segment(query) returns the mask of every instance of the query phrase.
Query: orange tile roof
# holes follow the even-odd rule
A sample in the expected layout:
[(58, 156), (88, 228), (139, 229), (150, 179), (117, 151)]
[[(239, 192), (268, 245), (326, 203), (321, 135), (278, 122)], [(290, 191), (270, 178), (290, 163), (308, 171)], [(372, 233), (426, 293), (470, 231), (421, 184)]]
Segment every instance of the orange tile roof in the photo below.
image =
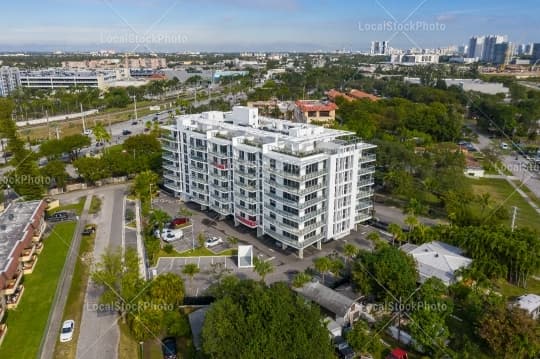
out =
[(351, 96), (357, 99), (362, 99), (366, 98), (373, 101), (377, 101), (381, 99), (377, 96), (370, 94), (366, 92), (355, 89), (352, 89), (349, 93)]
[(316, 111), (330, 111), (335, 110), (338, 108), (336, 104), (329, 102), (331, 103), (324, 103), (319, 101), (307, 100), (297, 100), (295, 103), (298, 108), (303, 112)]
[(354, 100), (354, 99), (346, 94), (345, 94), (334, 89), (332, 89), (328, 91), (327, 90), (326, 94), (331, 101), (336, 101), (334, 100), (338, 97), (341, 97), (347, 100), (347, 101), (351, 101)]

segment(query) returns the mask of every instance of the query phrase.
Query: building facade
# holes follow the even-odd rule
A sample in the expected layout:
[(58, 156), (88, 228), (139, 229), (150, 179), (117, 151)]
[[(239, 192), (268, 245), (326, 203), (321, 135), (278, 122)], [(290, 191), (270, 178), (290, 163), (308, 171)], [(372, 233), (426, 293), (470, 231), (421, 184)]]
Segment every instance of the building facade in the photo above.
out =
[(20, 74), (19, 69), (14, 67), (2, 66), (0, 69), (0, 97), (6, 97), (18, 87), (21, 85)]
[(77, 86), (86, 87), (92, 87), (101, 89), (105, 89), (115, 81), (121, 77), (121, 70), (97, 71), (76, 71), (60, 69), (46, 69), (48, 70), (21, 71), (20, 78), (22, 87), (47, 89), (66, 88)]
[(322, 125), (327, 125), (333, 123), (335, 120), (335, 113), (337, 109), (337, 104), (330, 102), (324, 102), (317, 100), (297, 100), (295, 103), (295, 107), (293, 115), (295, 121), (308, 124), (312, 123)]
[(235, 107), (231, 113), (211, 112), (177, 117), (175, 125), (164, 126), (163, 147), (164, 186), (182, 200), (196, 202), (204, 209), (211, 209), (224, 217), (233, 216), (236, 225), (242, 225), (257, 230), (257, 236), (267, 235), (279, 242), (284, 248), (289, 246), (297, 249), (301, 258), (304, 248), (315, 245), (320, 249), (322, 242), (346, 236), (359, 224), (371, 218), (374, 178), (375, 146), (361, 141), (351, 132), (335, 130), (312, 125), (261, 117), (256, 108)]

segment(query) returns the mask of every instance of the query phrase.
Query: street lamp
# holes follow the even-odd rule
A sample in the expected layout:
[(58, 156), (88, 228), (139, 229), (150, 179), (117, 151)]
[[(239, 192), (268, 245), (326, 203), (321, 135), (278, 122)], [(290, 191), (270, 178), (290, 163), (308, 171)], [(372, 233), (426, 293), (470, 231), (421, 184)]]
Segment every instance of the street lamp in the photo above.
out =
[(140, 355), (141, 359), (143, 359), (143, 348), (144, 342), (142, 341), (139, 342), (140, 348)]

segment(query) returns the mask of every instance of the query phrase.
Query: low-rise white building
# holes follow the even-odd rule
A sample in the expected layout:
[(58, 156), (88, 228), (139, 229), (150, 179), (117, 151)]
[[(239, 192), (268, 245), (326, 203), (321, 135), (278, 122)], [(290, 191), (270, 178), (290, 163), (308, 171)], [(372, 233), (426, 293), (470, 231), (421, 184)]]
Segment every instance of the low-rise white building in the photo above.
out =
[(184, 200), (195, 202), (224, 216), (234, 216), (235, 224), (257, 229), (257, 236), (267, 235), (278, 241), (285, 247), (289, 246), (299, 250), (299, 255), (303, 256), (303, 249), (313, 244), (320, 248), (323, 241), (345, 237), (358, 224), (372, 218), (373, 200), (375, 146), (361, 141), (351, 132), (330, 129), (312, 125), (274, 119), (259, 116), (256, 108), (238, 106), (228, 113), (214, 111), (201, 114), (178, 116), (174, 125), (163, 126), (163, 154), (164, 186)]
[(448, 285), (453, 284), (456, 280), (455, 272), (460, 269), (468, 267), (472, 263), (472, 259), (462, 256), (462, 250), (448, 244), (437, 241), (433, 241), (419, 246), (412, 244), (405, 244), (399, 248), (413, 257), (417, 265), (417, 269), (419, 273), (421, 283), (432, 277), (439, 278), (444, 284)]
[(531, 315), (534, 320), (540, 318), (540, 295), (534, 294), (527, 294), (521, 296), (517, 299), (516, 304), (519, 308), (523, 309)]
[(31, 88), (50, 89), (74, 87), (74, 86), (98, 88), (103, 90), (107, 88), (116, 81), (124, 77), (125, 71), (120, 69), (116, 70), (94, 70), (80, 71), (60, 69), (49, 69), (45, 70), (35, 70), (21, 71), (20, 76), (21, 86)]

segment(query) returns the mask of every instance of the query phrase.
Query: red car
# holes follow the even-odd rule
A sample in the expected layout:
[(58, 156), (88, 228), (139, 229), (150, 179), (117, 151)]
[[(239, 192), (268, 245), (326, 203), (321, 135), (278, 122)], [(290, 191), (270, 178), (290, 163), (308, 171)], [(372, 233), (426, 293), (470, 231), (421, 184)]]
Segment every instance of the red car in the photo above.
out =
[(174, 218), (170, 223), (169, 227), (171, 228), (175, 228), (179, 226), (182, 226), (188, 223), (189, 223), (189, 218)]
[(396, 348), (392, 350), (392, 351), (387, 357), (386, 355), (386, 359), (408, 359), (408, 356), (406, 351), (400, 348)]

